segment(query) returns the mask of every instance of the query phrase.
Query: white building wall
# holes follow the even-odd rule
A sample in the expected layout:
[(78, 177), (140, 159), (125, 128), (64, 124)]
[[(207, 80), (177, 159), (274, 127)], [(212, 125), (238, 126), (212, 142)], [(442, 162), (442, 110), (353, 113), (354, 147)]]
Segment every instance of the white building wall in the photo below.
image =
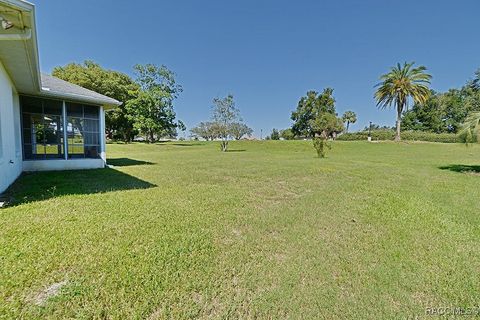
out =
[(0, 193), (4, 191), (11, 184), (12, 184), (22, 171), (22, 154), (21, 150), (20, 113), (19, 100), (15, 89), (2, 63), (0, 61)]
[(56, 159), (54, 160), (31, 160), (23, 162), (23, 171), (29, 172), (32, 171), (48, 171), (71, 170), (76, 170), (93, 169), (104, 168), (105, 164), (103, 159), (74, 159), (64, 160)]

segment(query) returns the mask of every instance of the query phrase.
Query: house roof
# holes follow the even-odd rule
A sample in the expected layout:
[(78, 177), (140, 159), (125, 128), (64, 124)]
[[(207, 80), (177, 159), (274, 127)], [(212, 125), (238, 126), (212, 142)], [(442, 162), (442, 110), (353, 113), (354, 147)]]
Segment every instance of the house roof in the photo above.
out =
[(12, 81), (14, 86), (19, 93), (31, 95), (38, 95), (45, 96), (78, 102), (97, 104), (107, 107), (113, 107), (122, 104), (119, 101), (45, 74), (41, 74), (39, 70), (39, 64), (35, 17), (35, 6), (27, 1), (21, 0), (0, 0), (0, 15), (4, 18), (13, 23), (13, 27), (7, 30), (0, 28), (0, 63), (4, 66)]
[(58, 97), (63, 99), (108, 106), (117, 106), (121, 105), (121, 102), (109, 97), (68, 82), (47, 74), (41, 73), (41, 92), (42, 96)]

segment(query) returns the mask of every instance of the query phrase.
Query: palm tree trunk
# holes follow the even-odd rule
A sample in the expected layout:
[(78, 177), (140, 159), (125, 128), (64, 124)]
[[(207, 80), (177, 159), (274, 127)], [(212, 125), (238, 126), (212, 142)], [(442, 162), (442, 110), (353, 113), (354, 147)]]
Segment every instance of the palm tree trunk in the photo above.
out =
[(346, 133), (348, 133), (349, 127), (350, 122), (348, 121), (347, 120)]
[(396, 129), (395, 141), (401, 141), (401, 135), (400, 137), (401, 127), (401, 111), (399, 107), (397, 111)]

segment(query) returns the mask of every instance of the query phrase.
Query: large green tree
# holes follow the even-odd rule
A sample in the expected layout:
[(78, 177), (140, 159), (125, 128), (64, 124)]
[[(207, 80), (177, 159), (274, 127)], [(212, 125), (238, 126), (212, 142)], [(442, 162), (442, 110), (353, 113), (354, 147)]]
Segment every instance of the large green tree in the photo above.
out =
[(171, 137), (176, 136), (176, 130), (183, 127), (182, 122), (175, 122), (176, 114), (173, 107), (173, 102), (183, 90), (181, 86), (175, 82), (175, 74), (166, 67), (148, 64), (146, 65), (135, 65), (136, 82), (139, 84), (140, 89), (135, 99), (131, 100), (127, 103), (127, 109), (134, 126), (137, 130), (146, 135), (149, 142), (153, 142), (162, 137)]
[(322, 113), (330, 113), (335, 114), (335, 100), (333, 97), (333, 89), (329, 88), (325, 88), (321, 94), (315, 91), (308, 91), (306, 96), (302, 97), (298, 103), (297, 108), (294, 112), (292, 112), (291, 118), (293, 121), (292, 130), (295, 135), (312, 138), (314, 137), (315, 133), (311, 125), (313, 119), (317, 118), (318, 115)]
[(480, 70), (475, 73), (475, 77), (459, 89), (451, 89), (443, 93), (432, 92), (429, 98), (425, 103), (421, 104), (416, 103), (411, 110), (406, 111), (403, 115), (402, 120), (402, 129), (428, 131), (438, 133), (448, 132), (449, 133), (457, 133), (469, 114), (476, 111), (480, 111)]
[(407, 130), (427, 131), (437, 133), (455, 133), (464, 121), (468, 113), (468, 108), (462, 96), (461, 90), (452, 89), (445, 93), (437, 93), (432, 91), (427, 101), (421, 104), (416, 103), (413, 107), (402, 115), (402, 129)]
[(133, 137), (133, 122), (130, 117), (126, 105), (137, 96), (139, 87), (129, 76), (123, 73), (103, 68), (98, 64), (92, 61), (85, 61), (83, 64), (71, 63), (64, 66), (58, 66), (53, 69), (52, 75), (59, 78), (110, 97), (122, 102), (122, 105), (110, 111), (106, 112), (106, 132), (109, 137), (119, 136), (125, 141), (130, 141)]
[(377, 102), (377, 106), (383, 109), (388, 108), (393, 106), (396, 110), (397, 117), (396, 124), (396, 131), (395, 140), (400, 142), (401, 138), (400, 134), (401, 128), (402, 114), (408, 105), (409, 99), (413, 99), (414, 103), (423, 104), (426, 102), (430, 94), (429, 83), (430, 85), (431, 75), (427, 74), (425, 66), (414, 67), (414, 63), (405, 63), (403, 65), (399, 64), (391, 68), (390, 72), (385, 74), (380, 77), (381, 82), (376, 85), (377, 89), (375, 93), (375, 98)]

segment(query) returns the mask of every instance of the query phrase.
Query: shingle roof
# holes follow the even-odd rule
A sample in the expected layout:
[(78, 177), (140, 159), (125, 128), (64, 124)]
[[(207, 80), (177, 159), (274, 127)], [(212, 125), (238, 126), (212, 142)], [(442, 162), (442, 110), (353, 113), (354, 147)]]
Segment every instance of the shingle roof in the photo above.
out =
[(42, 73), (41, 77), (42, 95), (66, 99), (80, 102), (97, 104), (109, 107), (117, 106), (121, 105), (121, 102), (109, 97), (68, 82), (47, 74)]

